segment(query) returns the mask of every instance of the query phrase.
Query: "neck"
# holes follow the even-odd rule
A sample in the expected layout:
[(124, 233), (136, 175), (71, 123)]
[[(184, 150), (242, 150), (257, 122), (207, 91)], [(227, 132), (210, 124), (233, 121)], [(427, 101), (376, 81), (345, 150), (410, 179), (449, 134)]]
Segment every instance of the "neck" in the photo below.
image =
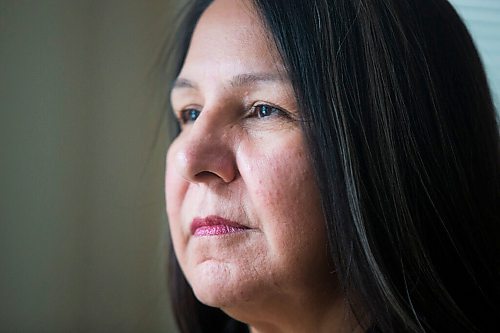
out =
[(247, 308), (243, 311), (229, 311), (225, 310), (230, 316), (248, 324), (250, 328), (250, 333), (300, 333), (317, 332), (360, 333), (364, 331), (344, 298), (337, 295), (329, 295), (326, 298), (324, 293), (321, 299), (316, 298), (312, 299), (305, 299), (301, 297), (283, 300), (277, 297), (270, 301), (263, 303), (267, 305), (254, 308)]

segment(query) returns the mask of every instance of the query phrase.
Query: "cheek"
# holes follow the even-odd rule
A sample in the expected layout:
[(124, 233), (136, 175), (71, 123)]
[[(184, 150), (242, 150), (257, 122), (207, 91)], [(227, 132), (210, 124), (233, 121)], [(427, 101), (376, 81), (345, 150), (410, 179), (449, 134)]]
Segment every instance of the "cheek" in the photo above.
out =
[(175, 156), (177, 149), (178, 144), (174, 141), (169, 148), (167, 152), (166, 160), (165, 181), (165, 195), (167, 207), (167, 213), (170, 218), (175, 217), (178, 215), (180, 208), (180, 204), (187, 189), (188, 183), (182, 177), (179, 173), (176, 167), (175, 162)]
[[(316, 185), (311, 165), (300, 140), (291, 140), (275, 147), (264, 155), (253, 155), (254, 159), (249, 159), (249, 166), (248, 171), (252, 171), (251, 180), (247, 181), (248, 194), (251, 198), (252, 210), (258, 218), (259, 226), (265, 236), (265, 250), (266, 264), (261, 271), (266, 271), (271, 280), (285, 290), (307, 290), (321, 286), (329, 285), (331, 278), (324, 219), (321, 208), (319, 191)], [(312, 276), (309, 272), (316, 272)]]
[(315, 183), (313, 171), (303, 147), (301, 140), (288, 140), (288, 142), (260, 156), (256, 154), (249, 162), (252, 180), (247, 182), (254, 210), (258, 216), (261, 227), (269, 240), (270, 251), (281, 260), (289, 260), (303, 256), (309, 256), (308, 251), (315, 252), (317, 248), (325, 249), (321, 244), (326, 244), (325, 229), (320, 203), (319, 191)]
[(183, 199), (185, 196), (187, 190), (188, 184), (177, 171), (176, 168), (174, 159), (176, 146), (174, 142), (170, 147), (167, 153), (166, 161), (165, 182), (165, 193), (167, 213), (170, 229), (172, 239), (174, 243), (174, 247), (177, 249), (182, 236), (181, 219), (181, 210)]

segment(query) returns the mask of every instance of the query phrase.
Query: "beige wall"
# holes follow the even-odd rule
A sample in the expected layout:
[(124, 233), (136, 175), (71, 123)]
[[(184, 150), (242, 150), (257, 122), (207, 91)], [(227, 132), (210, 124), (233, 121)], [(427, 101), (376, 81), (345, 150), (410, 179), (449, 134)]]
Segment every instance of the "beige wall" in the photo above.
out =
[(0, 0), (0, 332), (172, 332), (165, 281), (165, 239), (167, 234), (163, 190), (163, 155), (166, 148), (166, 134), (161, 115), (165, 93), (159, 89), (154, 62), (171, 23), (173, 0), (118, 0), (114, 1), (42, 0)]

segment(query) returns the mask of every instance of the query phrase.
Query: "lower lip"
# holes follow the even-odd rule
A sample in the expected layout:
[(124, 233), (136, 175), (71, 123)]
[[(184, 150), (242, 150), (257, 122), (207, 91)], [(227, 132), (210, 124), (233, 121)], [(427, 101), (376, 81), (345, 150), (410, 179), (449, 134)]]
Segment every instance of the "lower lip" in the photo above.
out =
[(247, 230), (246, 228), (241, 228), (232, 226), (224, 225), (213, 225), (209, 226), (205, 226), (199, 227), (194, 231), (193, 235), (196, 236), (214, 236), (221, 235), (238, 233)]
[(236, 222), (228, 220), (224, 218), (217, 216), (213, 215), (202, 218), (194, 218), (191, 225), (191, 232), (193, 236), (213, 236), (233, 234), (239, 233), (249, 229), (245, 226), (241, 225)]

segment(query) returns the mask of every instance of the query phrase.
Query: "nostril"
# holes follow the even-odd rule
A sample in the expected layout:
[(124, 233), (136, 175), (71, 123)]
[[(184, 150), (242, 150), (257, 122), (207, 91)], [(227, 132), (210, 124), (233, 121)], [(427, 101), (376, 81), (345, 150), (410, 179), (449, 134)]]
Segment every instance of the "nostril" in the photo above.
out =
[(207, 182), (214, 178), (221, 178), (220, 176), (213, 172), (207, 171), (203, 171), (198, 173), (195, 175), (196, 180), (203, 183), (203, 182)]

